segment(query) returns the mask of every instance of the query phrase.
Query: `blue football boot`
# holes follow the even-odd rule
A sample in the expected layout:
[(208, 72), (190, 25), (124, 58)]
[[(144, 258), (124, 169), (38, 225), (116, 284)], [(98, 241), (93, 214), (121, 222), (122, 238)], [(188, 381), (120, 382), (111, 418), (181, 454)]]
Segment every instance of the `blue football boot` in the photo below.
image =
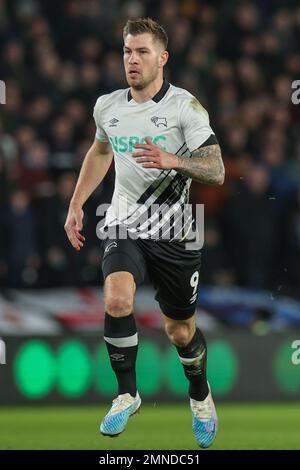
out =
[(136, 397), (132, 397), (129, 393), (121, 394), (117, 398), (113, 400), (111, 409), (104, 418), (100, 426), (100, 432), (104, 435), (112, 437), (116, 437), (125, 430), (129, 417), (137, 413), (139, 409), (141, 404), (141, 400), (139, 395), (137, 391)]
[(192, 426), (195, 436), (197, 442), (200, 447), (205, 448), (209, 447), (213, 442), (216, 436), (218, 428), (218, 420), (216, 411), (212, 397), (211, 392), (209, 386), (209, 393), (204, 401), (198, 401), (190, 398), (190, 403), (192, 414)]

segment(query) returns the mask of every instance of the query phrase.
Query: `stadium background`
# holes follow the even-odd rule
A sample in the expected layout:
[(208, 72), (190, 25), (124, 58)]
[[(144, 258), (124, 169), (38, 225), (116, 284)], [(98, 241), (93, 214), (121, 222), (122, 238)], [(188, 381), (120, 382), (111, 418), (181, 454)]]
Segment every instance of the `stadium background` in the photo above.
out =
[[(274, 415), (290, 429), (296, 429), (297, 405), (300, 398), (300, 368), (295, 341), (300, 340), (300, 118), (300, 106), (292, 103), (292, 81), (300, 79), (299, 35), (300, 31), (300, 8), (294, 0), (254, 2), (177, 0), (152, 1), (90, 0), (50, 1), (26, 0), (0, 1), (0, 78), (6, 84), (6, 103), (0, 105), (0, 334), (6, 345), (6, 365), (0, 365), (0, 405), (25, 405), (24, 411), (42, 417), (47, 411), (37, 406), (49, 404), (77, 405), (65, 410), (69, 417), (87, 409), (86, 404), (109, 403), (116, 389), (102, 339), (103, 314), (99, 241), (95, 235), (96, 209), (99, 203), (111, 201), (114, 178), (114, 166), (85, 206), (85, 225), (86, 247), (78, 254), (69, 245), (63, 229), (69, 203), (81, 163), (96, 133), (91, 112), (98, 96), (126, 86), (122, 62), (122, 29), (127, 18), (149, 16), (160, 21), (169, 33), (170, 58), (165, 74), (169, 81), (192, 92), (207, 109), (222, 149), (226, 170), (226, 183), (218, 189), (193, 183), (191, 201), (205, 204), (205, 240), (197, 321), (207, 336), (209, 344), (209, 377), (218, 403), (225, 414), (237, 402), (262, 401), (263, 405), (236, 409), (236, 414), (259, 412), (262, 417), (268, 408), (264, 403), (281, 400), (282, 404), (270, 408), (267, 420), (275, 429)], [(140, 390), (153, 415), (165, 403), (173, 403), (178, 414), (181, 402), (186, 404), (187, 385), (174, 351), (163, 334), (160, 315), (150, 285), (139, 290), (135, 307), (141, 342), (138, 369)], [(0, 412), (7, 428), (15, 429), (24, 418), (11, 408), (2, 408)], [(26, 440), (24, 434), (2, 442), (2, 448), (18, 448)], [(281, 449), (282, 441), (270, 434), (270, 441)], [(247, 445), (235, 437), (235, 443), (222, 445)]]

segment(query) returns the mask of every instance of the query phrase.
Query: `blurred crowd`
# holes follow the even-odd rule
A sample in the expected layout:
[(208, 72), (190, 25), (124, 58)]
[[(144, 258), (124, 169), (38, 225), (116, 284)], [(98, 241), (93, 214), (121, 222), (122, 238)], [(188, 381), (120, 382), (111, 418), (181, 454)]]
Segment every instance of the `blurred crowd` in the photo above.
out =
[(0, 79), (6, 82), (6, 105), (0, 105), (0, 287), (37, 287), (99, 284), (101, 280), (99, 239), (95, 235), (97, 205), (111, 200), (114, 181), (114, 166), (85, 206), (85, 225), (86, 247), (77, 254), (68, 243), (63, 228), (69, 203), (83, 158), (94, 138), (95, 126), (92, 116), (93, 107), (98, 96), (127, 86), (123, 72), (122, 53), (122, 29), (127, 19), (149, 16), (159, 21), (168, 32), (170, 57), (165, 75), (172, 84), (185, 88), (195, 95), (209, 111), (212, 125), (221, 146), (226, 169), (226, 183), (221, 187), (215, 188), (193, 183), (192, 202), (205, 204), (205, 246), (203, 250), (202, 283), (214, 285), (236, 285), (268, 289), (299, 297), (300, 286), (300, 106), (292, 103), (292, 82), (300, 78), (300, 6), (296, 0), (237, 1), (163, 0), (47, 0), (0, 0)]

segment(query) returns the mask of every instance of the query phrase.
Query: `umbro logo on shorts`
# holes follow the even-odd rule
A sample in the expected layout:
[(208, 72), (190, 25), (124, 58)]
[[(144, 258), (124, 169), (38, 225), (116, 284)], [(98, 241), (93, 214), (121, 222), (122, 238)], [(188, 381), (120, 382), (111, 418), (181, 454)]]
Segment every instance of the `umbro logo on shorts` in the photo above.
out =
[(151, 118), (151, 120), (155, 125), (155, 126), (159, 128), (159, 126), (162, 126), (167, 127), (167, 119), (163, 117), (164, 118), (157, 117), (155, 116)]
[(108, 252), (111, 248), (116, 247), (117, 247), (117, 241), (116, 243), (115, 241), (111, 243), (105, 248), (104, 253)]

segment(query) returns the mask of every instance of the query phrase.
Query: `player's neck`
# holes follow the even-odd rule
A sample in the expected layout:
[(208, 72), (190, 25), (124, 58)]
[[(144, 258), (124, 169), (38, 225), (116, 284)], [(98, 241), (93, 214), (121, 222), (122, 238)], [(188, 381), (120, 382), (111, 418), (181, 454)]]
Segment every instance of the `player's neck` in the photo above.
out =
[(142, 90), (136, 90), (131, 87), (131, 95), (135, 102), (142, 103), (149, 101), (158, 93), (161, 88), (163, 84), (164, 80), (162, 77), (160, 77), (149, 84), (149, 86)]

